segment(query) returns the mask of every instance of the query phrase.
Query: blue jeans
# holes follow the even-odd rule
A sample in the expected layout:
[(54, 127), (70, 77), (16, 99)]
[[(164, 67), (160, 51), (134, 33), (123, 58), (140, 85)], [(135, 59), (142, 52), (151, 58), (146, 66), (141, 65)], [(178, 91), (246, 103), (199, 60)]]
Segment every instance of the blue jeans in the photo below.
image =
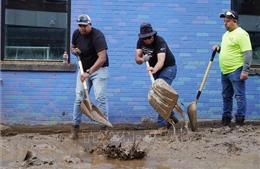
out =
[(237, 103), (237, 111), (235, 117), (245, 117), (246, 113), (246, 107), (245, 82), (244, 80), (240, 80), (240, 75), (242, 71), (242, 67), (240, 68), (239, 68), (235, 71), (231, 73), (227, 74), (221, 74), (222, 88), (223, 108), (223, 117), (229, 117), (232, 119), (233, 99), (234, 94)]
[[(97, 102), (97, 106), (102, 113), (108, 118), (108, 105), (106, 96), (107, 90), (107, 83), (109, 76), (108, 67), (101, 67), (101, 68), (91, 74), (89, 78), (86, 79), (87, 84), (89, 92), (93, 85), (94, 91), (95, 101)], [(81, 74), (79, 70), (78, 71), (76, 85), (76, 98), (74, 104), (73, 115), (73, 119), (72, 121), (73, 125), (80, 125), (81, 121), (82, 114), (80, 106), (82, 100), (86, 99), (86, 95), (84, 89), (83, 84), (80, 79)]]
[[(167, 84), (171, 85), (172, 81), (175, 79), (177, 72), (177, 67), (176, 65), (174, 66), (170, 66), (163, 69), (159, 72), (153, 75), (155, 80), (159, 78), (163, 79)], [(162, 116), (158, 115), (158, 119), (157, 117), (158, 123), (158, 127), (162, 127), (167, 125), (167, 121), (162, 118)], [(174, 114), (173, 110), (170, 116), (170, 118), (174, 116), (175, 112)]]

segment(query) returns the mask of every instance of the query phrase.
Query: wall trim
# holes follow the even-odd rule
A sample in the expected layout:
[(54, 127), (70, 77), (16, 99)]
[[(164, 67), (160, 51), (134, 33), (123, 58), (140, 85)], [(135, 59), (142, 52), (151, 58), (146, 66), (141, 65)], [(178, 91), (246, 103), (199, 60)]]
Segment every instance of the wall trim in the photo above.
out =
[(75, 72), (76, 70), (76, 63), (71, 63), (68, 65), (63, 65), (63, 63), (62, 62), (38, 61), (2, 61), (0, 62), (1, 66), (1, 71), (48, 71), (55, 72), (59, 71), (64, 72)]

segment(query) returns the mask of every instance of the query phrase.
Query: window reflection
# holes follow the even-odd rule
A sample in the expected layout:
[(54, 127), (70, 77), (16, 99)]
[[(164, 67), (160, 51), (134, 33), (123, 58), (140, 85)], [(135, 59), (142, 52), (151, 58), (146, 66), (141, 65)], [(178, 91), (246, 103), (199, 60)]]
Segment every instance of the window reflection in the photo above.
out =
[(20, 59), (31, 60), (54, 60), (58, 61), (62, 60), (62, 54), (67, 48), (69, 26), (68, 21), (68, 5), (67, 0), (55, 0), (51, 1), (41, 0), (30, 1), (23, 0), (21, 1), (7, 0), (5, 4), (5, 24), (4, 59), (7, 60), (11, 59), (12, 60)]
[(231, 0), (231, 8), (239, 13), (239, 26), (240, 26), (246, 30), (249, 33), (252, 45), (253, 53), (253, 58), (252, 65), (260, 65), (260, 1), (258, 0)]

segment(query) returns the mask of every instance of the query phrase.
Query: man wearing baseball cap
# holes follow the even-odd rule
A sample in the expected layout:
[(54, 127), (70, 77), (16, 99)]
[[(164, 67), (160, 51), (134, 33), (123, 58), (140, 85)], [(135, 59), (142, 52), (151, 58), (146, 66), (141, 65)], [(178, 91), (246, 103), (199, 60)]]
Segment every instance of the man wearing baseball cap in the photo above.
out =
[(221, 45), (214, 45), (212, 48), (213, 51), (216, 50), (219, 52), (219, 64), (221, 72), (222, 94), (223, 104), (223, 108), (222, 121), (220, 126), (216, 126), (214, 127), (230, 126), (232, 117), (233, 101), (233, 97), (234, 95), (237, 103), (237, 111), (235, 115), (235, 122), (237, 127), (243, 127), (246, 114), (246, 80), (248, 79), (248, 75), (250, 67), (252, 60), (252, 48), (250, 38), (248, 33), (240, 27), (238, 25), (238, 15), (234, 10), (229, 10), (219, 16), (224, 19), (224, 25), (227, 30), (222, 37)]
[[(148, 61), (150, 66), (148, 69), (152, 73), (155, 80), (159, 78), (163, 79), (164, 81), (170, 85), (175, 78), (177, 72), (177, 68), (174, 55), (173, 54), (168, 46), (166, 42), (161, 36), (157, 35), (157, 31), (154, 31), (150, 23), (143, 23), (140, 27), (140, 33), (138, 34), (139, 38), (137, 42), (135, 59), (136, 63), (140, 65)], [(159, 116), (158, 114), (158, 130), (153, 131), (149, 134), (152, 136), (157, 135), (164, 135), (168, 132), (167, 131), (171, 126), (171, 124), (167, 123), (160, 114)], [(179, 122), (173, 111), (172, 112), (170, 117), (175, 123)]]
[(220, 15), (220, 18), (226, 18), (238, 20), (238, 15), (235, 11), (231, 10), (229, 10), (224, 13)]
[(98, 102), (97, 106), (104, 114), (108, 119), (108, 105), (106, 96), (107, 88), (107, 83), (109, 76), (108, 68), (109, 62), (107, 53), (107, 49), (108, 49), (104, 34), (99, 30), (93, 27), (92, 26), (91, 18), (87, 14), (82, 14), (78, 16), (76, 21), (79, 28), (75, 30), (72, 36), (72, 41), (71, 50), (73, 54), (79, 55), (83, 66), (84, 73), (82, 76), (80, 71), (78, 70), (76, 85), (76, 98), (74, 104), (72, 126), (70, 137), (72, 140), (78, 139), (79, 126), (81, 122), (82, 113), (80, 107), (81, 101), (85, 99), (84, 88), (82, 82), (86, 79), (87, 84), (89, 91), (93, 85), (94, 90), (95, 100)]

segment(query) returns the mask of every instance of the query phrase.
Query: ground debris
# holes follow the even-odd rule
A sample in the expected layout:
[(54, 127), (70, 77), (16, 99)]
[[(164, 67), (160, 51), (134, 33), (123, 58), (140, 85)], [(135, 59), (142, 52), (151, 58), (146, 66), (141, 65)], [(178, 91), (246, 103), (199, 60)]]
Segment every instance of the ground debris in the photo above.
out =
[[(147, 154), (147, 153), (146, 149), (142, 150), (139, 149), (138, 146), (141, 141), (137, 144), (136, 145), (136, 141), (132, 142), (134, 143), (126, 143), (124, 144), (125, 146), (120, 142), (119, 144), (113, 144), (109, 143), (106, 145), (99, 145), (96, 147), (91, 149), (90, 152), (91, 153), (95, 152), (99, 152), (100, 155), (101, 153), (100, 154), (101, 151), (103, 155), (109, 158), (124, 160), (143, 159)], [(133, 145), (130, 145), (131, 144)]]
[(71, 155), (68, 155), (64, 157), (64, 161), (67, 163), (72, 164), (77, 164), (83, 161), (79, 158), (75, 157)]
[(39, 159), (37, 156), (37, 154), (31, 151), (27, 151), (26, 155), (23, 162), (21, 163), (21, 167), (25, 167), (27, 168), (31, 166), (35, 166), (48, 165), (53, 165), (54, 163), (55, 162), (51, 159)]
[(117, 158), (121, 160), (125, 160), (140, 159), (144, 158), (147, 154), (147, 152), (139, 150), (138, 148), (138, 144), (135, 144), (135, 141), (130, 149), (124, 148), (123, 149), (121, 142), (118, 146), (114, 145), (106, 145), (108, 146), (103, 149), (105, 155), (110, 158)]
[(15, 136), (17, 133), (18, 132), (13, 132), (13, 131), (10, 127), (3, 124), (0, 124), (1, 137), (2, 136), (12, 136), (12, 133), (16, 133)]

